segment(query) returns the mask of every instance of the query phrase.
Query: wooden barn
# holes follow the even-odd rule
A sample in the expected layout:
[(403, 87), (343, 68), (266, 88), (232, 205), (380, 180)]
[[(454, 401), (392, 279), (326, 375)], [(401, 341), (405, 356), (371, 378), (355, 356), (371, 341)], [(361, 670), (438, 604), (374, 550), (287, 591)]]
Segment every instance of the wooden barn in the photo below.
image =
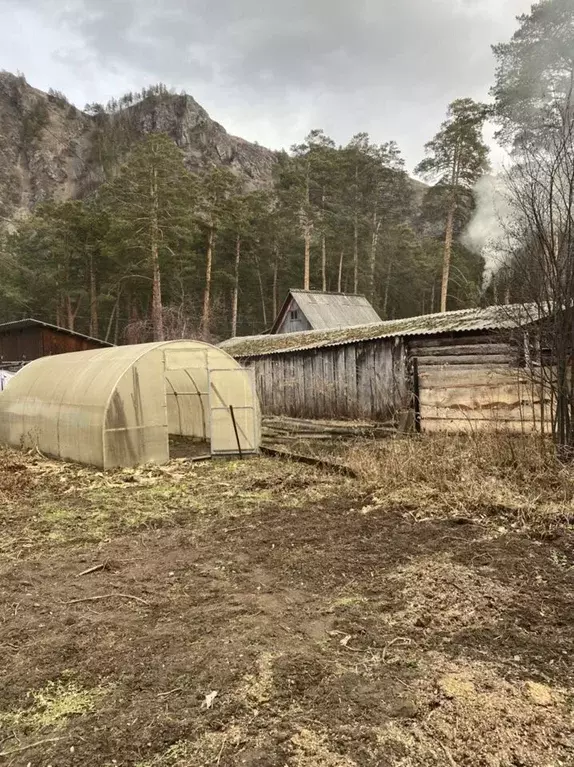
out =
[(26, 319), (7, 323), (0, 324), (0, 367), (17, 367), (27, 362), (41, 357), (70, 352), (82, 351), (113, 346), (108, 343), (76, 332), (34, 319)]
[(522, 306), (497, 306), (416, 317), (340, 329), (236, 338), (224, 342), (220, 345), (245, 366), (253, 369), (264, 414), (283, 415), (303, 418), (388, 420), (392, 419), (411, 420), (425, 431), (444, 430), (456, 431), (490, 427), (533, 430), (538, 426), (547, 406), (544, 393), (533, 378), (531, 360), (526, 366), (525, 349), (529, 349), (528, 334), (533, 322)]

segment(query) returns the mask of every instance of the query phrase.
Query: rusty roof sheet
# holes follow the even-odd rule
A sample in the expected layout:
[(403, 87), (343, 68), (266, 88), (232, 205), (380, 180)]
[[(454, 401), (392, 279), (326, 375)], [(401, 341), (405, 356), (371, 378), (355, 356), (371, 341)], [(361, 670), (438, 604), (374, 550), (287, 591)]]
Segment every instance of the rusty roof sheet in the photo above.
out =
[(315, 330), (293, 333), (239, 337), (224, 341), (218, 345), (233, 357), (248, 357), (298, 351), (323, 347), (341, 345), (376, 339), (406, 336), (421, 336), (487, 330), (508, 329), (533, 322), (539, 318), (536, 307), (523, 305), (503, 305), (433, 314), (342, 328), (325, 330)]

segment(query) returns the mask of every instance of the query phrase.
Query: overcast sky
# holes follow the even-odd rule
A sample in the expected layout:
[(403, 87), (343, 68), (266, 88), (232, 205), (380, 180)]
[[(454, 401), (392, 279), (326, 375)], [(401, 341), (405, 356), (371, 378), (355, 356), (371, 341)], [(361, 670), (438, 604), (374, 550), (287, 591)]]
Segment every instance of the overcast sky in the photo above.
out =
[(515, 15), (530, 10), (529, 0), (0, 0), (0, 69), (23, 72), (31, 84), (46, 91), (50, 87), (62, 91), (81, 108), (87, 101), (102, 101), (159, 81), (192, 94), (229, 132), (277, 149), (300, 141), (311, 128), (321, 127), (339, 143), (346, 143), (354, 133), (367, 130), (375, 141), (397, 140), (410, 168), (422, 157), (424, 143), (435, 133), (450, 101), (459, 97), (487, 98), (495, 67), (489, 45), (509, 39), (516, 27)]

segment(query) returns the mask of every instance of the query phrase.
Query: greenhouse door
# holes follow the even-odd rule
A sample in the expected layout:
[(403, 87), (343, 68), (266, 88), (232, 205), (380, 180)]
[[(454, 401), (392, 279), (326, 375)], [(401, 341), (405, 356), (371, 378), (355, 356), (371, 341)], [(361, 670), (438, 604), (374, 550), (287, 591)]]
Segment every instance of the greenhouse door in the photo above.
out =
[(257, 400), (255, 392), (253, 371), (245, 369), (211, 369), (209, 373), (209, 398), (211, 441), (211, 451), (212, 455), (237, 454), (252, 454), (258, 451), (258, 431), (256, 406)]
[(183, 350), (179, 349), (167, 349), (164, 354), (168, 427), (169, 435), (178, 435), (206, 441), (209, 439), (209, 401), (207, 368), (208, 360), (206, 351), (202, 349)]

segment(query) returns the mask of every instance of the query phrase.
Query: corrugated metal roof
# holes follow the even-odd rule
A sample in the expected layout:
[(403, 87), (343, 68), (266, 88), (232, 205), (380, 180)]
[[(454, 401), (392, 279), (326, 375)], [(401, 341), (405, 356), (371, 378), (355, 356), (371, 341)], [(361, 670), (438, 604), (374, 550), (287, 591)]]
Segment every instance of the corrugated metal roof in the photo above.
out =
[(380, 317), (365, 296), (352, 294), (336, 293), (327, 293), (298, 290), (291, 290), (291, 294), (298, 304), (314, 330), (333, 329), (380, 322)]
[(470, 309), (399, 319), (344, 328), (319, 331), (315, 330), (295, 333), (240, 337), (230, 339), (219, 344), (229, 354), (235, 357), (259, 356), (284, 352), (318, 348), (324, 346), (333, 346), (368, 340), (391, 337), (427, 335), (511, 328), (536, 321), (538, 317), (536, 308), (522, 305), (489, 306), (483, 309)]
[(291, 289), (278, 315), (270, 332), (276, 333), (281, 324), (292, 298), (295, 300), (311, 326), (313, 330), (320, 330), (361, 325), (381, 321), (379, 316), (365, 296), (356, 294), (336, 293)]
[(75, 331), (32, 318), (23, 319), (0, 324), (0, 333), (8, 331), (23, 329), (33, 327), (43, 327), (69, 335), (81, 338), (98, 344), (104, 347), (110, 347), (114, 345), (110, 343)]

